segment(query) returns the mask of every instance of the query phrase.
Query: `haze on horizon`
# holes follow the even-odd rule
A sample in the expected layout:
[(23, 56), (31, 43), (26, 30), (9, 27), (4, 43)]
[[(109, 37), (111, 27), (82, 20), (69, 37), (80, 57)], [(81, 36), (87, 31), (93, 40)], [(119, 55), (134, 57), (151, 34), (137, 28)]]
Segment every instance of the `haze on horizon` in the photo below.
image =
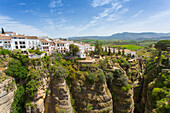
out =
[(170, 32), (170, 0), (40, 0), (0, 0), (0, 27), (2, 27), (7, 31), (14, 31), (18, 33), (21, 33), (29, 35), (34, 35), (41, 36), (43, 35), (53, 37), (60, 37), (83, 36), (106, 36), (111, 35), (115, 33), (126, 32), (159, 32), (166, 33)]

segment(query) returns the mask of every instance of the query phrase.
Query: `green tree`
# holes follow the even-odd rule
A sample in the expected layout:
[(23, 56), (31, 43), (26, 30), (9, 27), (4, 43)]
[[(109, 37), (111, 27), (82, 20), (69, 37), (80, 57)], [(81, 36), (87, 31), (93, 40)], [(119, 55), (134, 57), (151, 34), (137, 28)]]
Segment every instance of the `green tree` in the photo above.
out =
[(16, 89), (14, 100), (11, 106), (11, 113), (25, 113), (26, 111), (25, 107), (24, 107), (27, 97), (25, 89), (23, 86), (19, 86), (21, 87), (17, 88), (17, 91)]
[(107, 54), (107, 47), (105, 47), (105, 54)]
[(10, 51), (6, 49), (0, 49), (0, 54), (3, 55), (7, 55), (5, 54), (11, 55), (11, 51)]
[(5, 29), (1, 28), (2, 30), (2, 34), (5, 34), (4, 30)]
[(123, 57), (125, 53), (124, 48), (123, 47), (122, 54)]
[(89, 83), (94, 84), (97, 78), (96, 74), (92, 73), (91, 73), (87, 75), (86, 74), (86, 79)]
[(118, 50), (118, 55), (121, 55), (121, 52), (119, 47)]
[(79, 53), (79, 47), (76, 45), (72, 44), (69, 46), (69, 50), (71, 54), (73, 54), (74, 57), (78, 51)]
[(54, 65), (50, 67), (50, 70), (54, 73), (54, 77), (57, 78), (63, 78), (63, 79), (67, 77), (66, 71), (63, 67), (59, 66), (58, 68), (58, 66), (54, 66)]
[(102, 47), (101, 42), (100, 44), (98, 40), (97, 39), (95, 46), (95, 52), (97, 55), (101, 55), (102, 53)]
[(111, 55), (111, 50), (109, 46), (109, 50), (108, 55)]
[(14, 77), (18, 80), (25, 79), (27, 76), (28, 72), (28, 68), (25, 66), (23, 66), (20, 60), (13, 60), (11, 61), (10, 61), (8, 65), (10, 65), (7, 67), (9, 67), (5, 72), (6, 74)]
[(98, 78), (101, 83), (105, 83), (106, 82), (106, 78), (103, 72), (103, 70), (99, 69), (98, 74)]

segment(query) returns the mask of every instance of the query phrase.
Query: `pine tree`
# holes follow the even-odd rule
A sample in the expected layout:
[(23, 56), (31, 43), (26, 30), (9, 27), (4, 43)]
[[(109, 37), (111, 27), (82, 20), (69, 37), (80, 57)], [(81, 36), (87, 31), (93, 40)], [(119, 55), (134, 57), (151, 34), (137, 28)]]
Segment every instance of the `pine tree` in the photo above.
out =
[(5, 29), (1, 28), (2, 30), (2, 34), (5, 34), (4, 30)]
[(109, 50), (108, 55), (111, 55), (111, 50), (109, 46)]
[(105, 47), (105, 52), (107, 55), (107, 47)]
[(98, 42), (98, 41), (97, 39), (95, 47), (95, 51), (97, 55), (101, 55), (102, 53), (102, 44)]
[(122, 54), (123, 57), (125, 53), (124, 48), (123, 47)]
[(121, 55), (121, 52), (119, 47), (118, 50), (118, 55)]

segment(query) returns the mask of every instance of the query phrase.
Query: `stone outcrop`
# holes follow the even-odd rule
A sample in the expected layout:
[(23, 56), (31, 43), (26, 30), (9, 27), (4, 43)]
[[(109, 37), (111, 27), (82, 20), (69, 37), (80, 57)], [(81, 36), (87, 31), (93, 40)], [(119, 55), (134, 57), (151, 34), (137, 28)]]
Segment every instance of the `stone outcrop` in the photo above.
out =
[(46, 108), (46, 112), (44, 113), (58, 113), (62, 112), (69, 113), (73, 113), (73, 110), (71, 102), (70, 94), (69, 89), (67, 85), (65, 80), (60, 80), (52, 79), (51, 81), (49, 93), (46, 99), (46, 104), (45, 102)]
[(84, 112), (97, 113), (101, 112), (108, 113), (112, 113), (113, 111), (112, 97), (110, 92), (108, 88), (106, 83), (102, 84), (100, 83), (96, 83), (92, 85), (85, 83), (83, 85), (81, 80), (78, 81), (78, 82), (74, 84), (73, 90), (74, 94), (75, 104), (77, 112), (83, 113)]
[[(34, 94), (33, 101), (32, 100), (31, 105), (35, 107), (28, 106), (27, 107), (26, 111), (28, 112), (26, 113), (44, 113), (45, 109), (45, 104), (44, 104), (46, 96), (46, 92), (49, 86), (49, 81), (48, 83), (49, 79), (45, 78), (42, 78), (40, 86), (38, 89), (38, 91)], [(29, 98), (28, 97), (27, 102), (29, 102)]]
[(11, 77), (5, 75), (4, 73), (0, 72), (0, 113), (10, 113), (10, 109), (14, 99), (14, 94), (17, 89), (15, 82), (15, 80)]

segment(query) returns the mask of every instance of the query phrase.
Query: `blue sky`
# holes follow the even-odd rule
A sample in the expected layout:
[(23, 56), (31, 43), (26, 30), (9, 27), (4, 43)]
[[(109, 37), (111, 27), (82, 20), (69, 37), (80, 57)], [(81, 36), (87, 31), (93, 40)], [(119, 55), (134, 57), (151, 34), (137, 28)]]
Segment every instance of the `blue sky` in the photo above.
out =
[(111, 35), (115, 33), (126, 32), (170, 32), (170, 0), (0, 0), (0, 27), (2, 27), (8, 31), (17, 31), (15, 32), (28, 35), (49, 36), (54, 38), (57, 37), (86, 36), (95, 36), (97, 35), (102, 36)]

